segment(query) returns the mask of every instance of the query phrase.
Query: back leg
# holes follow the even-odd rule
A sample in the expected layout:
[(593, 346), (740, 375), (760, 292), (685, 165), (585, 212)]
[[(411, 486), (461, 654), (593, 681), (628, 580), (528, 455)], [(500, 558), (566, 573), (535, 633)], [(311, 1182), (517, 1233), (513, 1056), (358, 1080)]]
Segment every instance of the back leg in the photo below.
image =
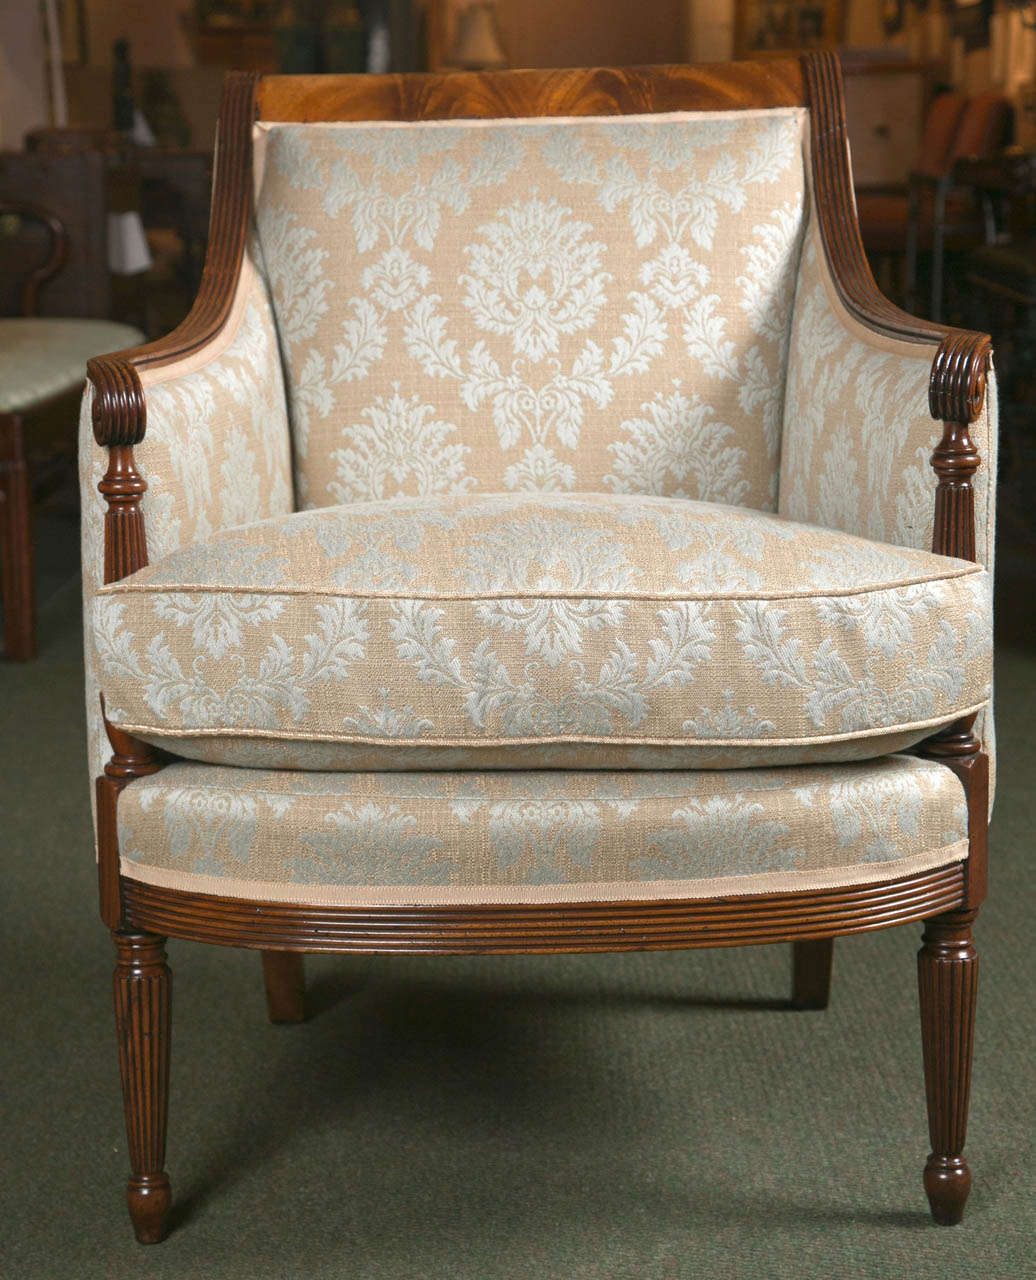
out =
[(793, 943), (793, 978), (792, 1003), (795, 1008), (807, 1010), (817, 1010), (826, 1008), (829, 1002), (834, 938), (797, 941)]
[(274, 1023), (296, 1023), (304, 1021), (304, 963), (302, 953), (287, 951), (262, 951), (262, 966), (269, 1018)]
[(35, 623), (35, 597), (29, 475), (25, 454), (21, 419), (16, 414), (0, 414), (0, 579), (4, 616), (4, 640), (7, 659), (23, 661), (33, 658), (36, 652)]

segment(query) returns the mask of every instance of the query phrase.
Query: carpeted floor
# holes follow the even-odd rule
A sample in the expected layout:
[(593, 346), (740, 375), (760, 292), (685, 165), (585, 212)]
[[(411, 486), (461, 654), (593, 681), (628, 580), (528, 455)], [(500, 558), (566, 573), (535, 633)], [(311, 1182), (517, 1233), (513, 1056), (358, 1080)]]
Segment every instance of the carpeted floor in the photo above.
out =
[(75, 530), (52, 519), (45, 538), (40, 660), (28, 666), (0, 665), (0, 895), (3, 904), (0, 1066), (0, 1275), (20, 1279), (325, 1280), (582, 1280), (790, 1277), (1019, 1278), (1035, 1274), (1036, 1202), (1033, 1172), (1033, 693), (1036, 681), (1036, 609), (1030, 541), (1002, 554), (998, 691), (1001, 773), (993, 835), (992, 895), (977, 925), (982, 972), (969, 1148), (975, 1183), (965, 1224), (952, 1230), (930, 1224), (920, 1180), (926, 1145), (914, 964), (920, 929), (907, 927), (837, 943), (833, 1003), (825, 1013), (790, 1012), (788, 947), (611, 957), (310, 959), (315, 1018), (300, 1027), (273, 1027), (266, 1021), (258, 959), (246, 953), (171, 943), (175, 998), (169, 1165), (176, 1199), (176, 1229), (165, 1244), (145, 1251), (134, 1244), (121, 1196), (127, 1169), (109, 995), (111, 947), (97, 915), (82, 729), (78, 584), (73, 569)]

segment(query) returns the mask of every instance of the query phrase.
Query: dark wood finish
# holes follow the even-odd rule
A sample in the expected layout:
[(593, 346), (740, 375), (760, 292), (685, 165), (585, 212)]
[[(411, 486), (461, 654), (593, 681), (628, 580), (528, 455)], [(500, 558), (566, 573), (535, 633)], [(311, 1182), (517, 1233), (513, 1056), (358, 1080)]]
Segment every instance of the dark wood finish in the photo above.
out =
[(918, 958), (918, 974), (926, 1096), (932, 1149), (924, 1169), (924, 1183), (934, 1220), (944, 1226), (960, 1223), (971, 1186), (971, 1174), (962, 1152), (965, 1143), (971, 1072), (978, 962), (971, 934), (976, 910), (963, 910), (946, 914), (927, 921)]
[[(67, 252), (60, 271), (39, 284), (36, 311), (45, 316), (109, 318), (113, 304), (107, 252), (106, 160), (100, 153), (63, 154), (35, 154), (23, 151), (1, 151), (0, 156), (0, 200), (35, 206), (60, 222), (67, 237)], [(22, 234), (8, 239), (0, 236), (0, 311), (12, 315), (21, 304), (18, 295), (24, 274), (27, 235)], [(41, 243), (36, 230), (31, 241), (30, 254), (37, 254)]]
[(291, 76), (263, 77), (258, 90), (259, 118), (266, 121), (426, 120), (464, 118), (508, 118), (653, 113), (677, 110), (713, 110), (804, 105), (802, 72), (795, 58), (764, 63), (551, 70), (547, 69), (367, 76)]
[(269, 1018), (273, 1023), (298, 1023), (305, 1020), (304, 999), (304, 963), (302, 953), (287, 951), (268, 951), (262, 951), (262, 967)]
[(963, 872), (959, 863), (939, 870), (884, 883), (832, 890), (700, 900), (477, 906), (339, 908), (263, 902), (190, 893), (147, 885), (124, 876), (122, 881), (127, 927), (198, 941), (259, 949), (290, 948), (305, 952), (432, 953), (436, 954), (627, 951), (770, 943), (870, 931), (954, 910), (963, 898)]
[(105, 551), (104, 584), (118, 581), (148, 564), (145, 527), (139, 502), (148, 487), (136, 469), (132, 446), (119, 444), (109, 449), (109, 466), (98, 486), (108, 505), (105, 517), (104, 545)]
[[(254, 114), (254, 74), (230, 72), (224, 88), (210, 229), (210, 240), (198, 295), (187, 318), (166, 337), (127, 351), (88, 361), (88, 376), (94, 388), (93, 426), (97, 441), (101, 446), (131, 448), (144, 438), (146, 427), (146, 402), (137, 370), (181, 360), (213, 339), (225, 323), (232, 304), (241, 265), (250, 215), (252, 169), (251, 158), (251, 125)], [(131, 457), (122, 459), (118, 469), (124, 473), (133, 466)]]
[(44, 259), (33, 268), (22, 287), (21, 298), (21, 315), (28, 317), (35, 316), (38, 311), (39, 288), (58, 272), (67, 259), (69, 240), (65, 226), (58, 217), (42, 207), (24, 201), (0, 199), (0, 215), (12, 214), (39, 222), (47, 230), (49, 240)]
[(112, 935), (116, 946), (117, 960), (113, 982), (116, 1023), (131, 1174), (127, 1188), (127, 1202), (137, 1239), (144, 1244), (158, 1243), (166, 1233), (171, 1197), (170, 1181), (164, 1169), (168, 1103), (171, 995), (171, 975), (165, 959), (164, 937), (115, 931)]
[(97, 859), (101, 918), (111, 930), (123, 927), (123, 916), (120, 883), (117, 825), (117, 803), (120, 792), (130, 781), (156, 772), (162, 765), (153, 748), (112, 725), (104, 714), (104, 702), (102, 694), (101, 707), (106, 731), (113, 753), (103, 775), (96, 780), (97, 826)]
[(2, 596), (5, 656), (10, 660), (23, 661), (32, 659), (36, 655), (34, 562), (31, 530), (31, 499), (29, 469), (24, 446), (23, 420), (19, 414), (0, 413), (0, 592)]
[[(10, 660), (26, 661), (36, 657), (36, 608), (31, 516), (31, 482), (25, 444), (24, 418), (22, 413), (0, 413), (0, 595), (3, 607), (5, 656)], [(60, 270), (68, 255), (68, 235), (61, 220), (44, 208), (25, 200), (0, 198), (0, 216), (11, 214), (38, 222), (47, 232), (46, 248), (41, 261), (30, 264), (18, 297), (21, 316), (32, 317), (38, 313), (40, 288)], [(40, 405), (48, 404), (54, 397), (48, 397)]]
[(832, 937), (797, 941), (793, 945), (793, 966), (792, 1003), (796, 1008), (806, 1010), (825, 1010), (829, 1004), (834, 943)]

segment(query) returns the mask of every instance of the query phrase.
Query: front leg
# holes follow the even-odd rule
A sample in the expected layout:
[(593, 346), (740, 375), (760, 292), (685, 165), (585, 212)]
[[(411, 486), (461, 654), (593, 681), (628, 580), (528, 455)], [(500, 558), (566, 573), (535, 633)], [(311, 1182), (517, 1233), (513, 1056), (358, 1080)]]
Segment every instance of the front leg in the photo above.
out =
[(934, 1220), (944, 1226), (960, 1223), (971, 1186), (971, 1174), (963, 1154), (969, 1101), (978, 964), (971, 929), (977, 910), (953, 911), (926, 921), (918, 968), (924, 1066), (931, 1147), (924, 1173), (924, 1183)]
[(164, 938), (149, 934), (112, 931), (118, 956), (113, 982), (117, 1035), (131, 1173), (127, 1188), (127, 1203), (138, 1242), (148, 1244), (160, 1242), (166, 1233), (171, 1197), (170, 1182), (164, 1169), (168, 1103), (170, 1037), (171, 975), (165, 959)]

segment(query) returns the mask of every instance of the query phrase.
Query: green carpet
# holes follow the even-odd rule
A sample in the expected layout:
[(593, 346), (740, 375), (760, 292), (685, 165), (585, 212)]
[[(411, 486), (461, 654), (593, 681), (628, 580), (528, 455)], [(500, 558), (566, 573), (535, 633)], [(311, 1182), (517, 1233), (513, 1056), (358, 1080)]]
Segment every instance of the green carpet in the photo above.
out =
[(82, 726), (78, 584), (71, 572), (74, 537), (66, 528), (67, 558), (50, 554), (39, 661), (27, 666), (0, 664), (0, 894), (3, 902), (0, 1067), (0, 1274), (13, 1280), (344, 1278), (351, 1280), (673, 1280), (677, 1278), (865, 1277), (1014, 1278), (1033, 1275), (1036, 1220), (1033, 1168), (1032, 738), (1036, 619), (1029, 547), (1003, 557), (998, 685), (1001, 772), (993, 834), (992, 892), (976, 930), (982, 965), (969, 1148), (975, 1183), (964, 1225), (949, 1230), (930, 1223), (919, 1175), (927, 1152), (914, 965), (920, 930), (914, 925), (837, 943), (832, 1007), (821, 1014), (788, 1010), (790, 948), (562, 958), (309, 958), (314, 1018), (297, 1028), (267, 1023), (257, 956), (172, 942), (175, 999), (169, 1162), (176, 1203), (175, 1232), (160, 1247), (136, 1247), (122, 1200), (127, 1167), (109, 994), (112, 948), (97, 915)]

